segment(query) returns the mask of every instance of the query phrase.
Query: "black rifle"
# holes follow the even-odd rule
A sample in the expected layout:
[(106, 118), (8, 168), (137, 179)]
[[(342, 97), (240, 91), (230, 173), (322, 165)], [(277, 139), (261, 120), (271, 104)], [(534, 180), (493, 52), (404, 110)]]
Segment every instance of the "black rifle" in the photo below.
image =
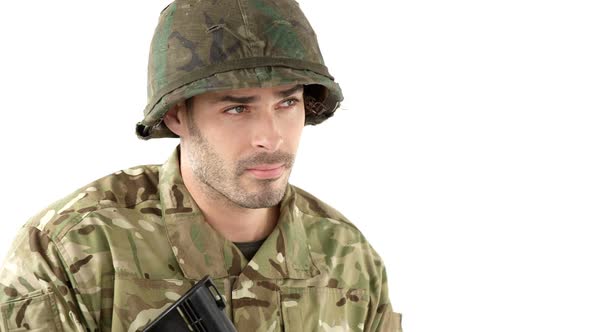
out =
[(207, 275), (171, 306), (167, 309), (144, 329), (144, 332), (155, 332), (174, 331), (182, 332), (186, 331), (199, 332), (237, 332), (232, 323), (223, 311), (225, 303), (219, 292), (208, 275)]

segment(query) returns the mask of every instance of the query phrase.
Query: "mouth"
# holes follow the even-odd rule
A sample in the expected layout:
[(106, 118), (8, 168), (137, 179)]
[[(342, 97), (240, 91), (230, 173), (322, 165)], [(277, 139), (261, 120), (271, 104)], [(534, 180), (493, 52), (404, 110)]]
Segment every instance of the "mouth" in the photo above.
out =
[(250, 174), (259, 179), (275, 179), (281, 177), (285, 170), (285, 164), (265, 164), (263, 165), (258, 165), (258, 166), (246, 169), (246, 172)]

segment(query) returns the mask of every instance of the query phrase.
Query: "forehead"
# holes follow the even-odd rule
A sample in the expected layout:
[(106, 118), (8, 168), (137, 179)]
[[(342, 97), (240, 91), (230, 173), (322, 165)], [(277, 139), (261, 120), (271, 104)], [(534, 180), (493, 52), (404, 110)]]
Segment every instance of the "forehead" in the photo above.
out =
[(228, 90), (209, 92), (199, 95), (195, 96), (195, 98), (206, 100), (217, 100), (221, 99), (225, 96), (244, 97), (269, 96), (273, 96), (281, 97), (285, 95), (285, 93), (292, 94), (299, 92), (303, 90), (303, 86), (298, 84), (289, 84), (287, 85), (282, 85), (270, 87), (264, 87), (244, 88)]

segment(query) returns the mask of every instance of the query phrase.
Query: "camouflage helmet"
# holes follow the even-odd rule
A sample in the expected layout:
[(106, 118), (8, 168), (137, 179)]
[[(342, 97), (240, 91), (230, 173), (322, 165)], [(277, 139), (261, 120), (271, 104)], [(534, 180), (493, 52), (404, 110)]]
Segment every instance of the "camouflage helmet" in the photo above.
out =
[(295, 0), (177, 0), (168, 5), (162, 12), (151, 43), (148, 72), (148, 103), (144, 110), (144, 119), (136, 125), (136, 136), (143, 139), (177, 136), (166, 127), (162, 119), (170, 107), (193, 96), (207, 92), (252, 87), (268, 87), (281, 85), (300, 84), (304, 86), (306, 117), (306, 124), (319, 124), (335, 112), (343, 98), (341, 90), (324, 64), (315, 33)]

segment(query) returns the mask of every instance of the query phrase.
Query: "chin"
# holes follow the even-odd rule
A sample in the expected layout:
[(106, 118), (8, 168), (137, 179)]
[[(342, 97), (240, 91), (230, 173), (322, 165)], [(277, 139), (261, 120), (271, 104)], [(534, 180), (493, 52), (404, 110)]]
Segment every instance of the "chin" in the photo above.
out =
[(286, 192), (287, 183), (281, 181), (281, 183), (276, 183), (269, 187), (267, 186), (258, 190), (251, 191), (246, 195), (242, 196), (236, 203), (242, 207), (255, 209), (260, 208), (268, 208), (273, 207), (279, 204), (282, 200)]

